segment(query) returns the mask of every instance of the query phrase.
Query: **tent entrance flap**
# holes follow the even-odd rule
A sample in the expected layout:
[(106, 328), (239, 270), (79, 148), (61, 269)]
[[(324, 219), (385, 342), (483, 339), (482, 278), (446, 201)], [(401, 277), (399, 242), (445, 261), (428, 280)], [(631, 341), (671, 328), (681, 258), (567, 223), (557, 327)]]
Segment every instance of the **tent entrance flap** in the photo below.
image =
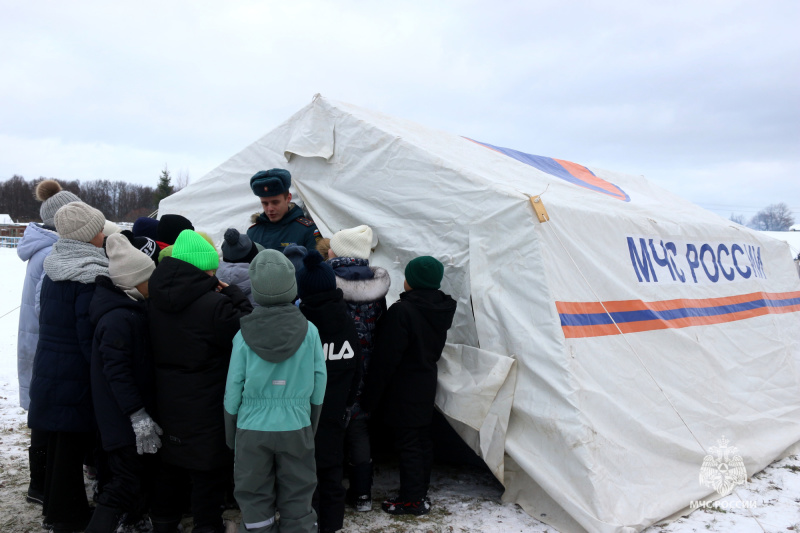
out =
[(461, 344), (447, 344), (438, 363), (439, 371), (436, 405), (449, 421), (459, 435), (484, 461), (498, 480), (504, 482), (504, 462), (505, 440), (516, 384), (516, 362), (513, 358)]

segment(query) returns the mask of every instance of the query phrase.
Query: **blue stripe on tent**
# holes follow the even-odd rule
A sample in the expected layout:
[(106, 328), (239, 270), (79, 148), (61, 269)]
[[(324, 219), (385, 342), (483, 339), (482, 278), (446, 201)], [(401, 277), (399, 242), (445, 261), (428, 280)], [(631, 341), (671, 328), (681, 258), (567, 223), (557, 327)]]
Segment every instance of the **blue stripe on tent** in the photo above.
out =
[(800, 305), (800, 298), (791, 298), (789, 299), (771, 300), (759, 299), (737, 304), (699, 308), (682, 308), (665, 311), (644, 310), (621, 312), (584, 314), (577, 313), (573, 314), (567, 313), (559, 314), (562, 326), (578, 326), (601, 325), (657, 320), (667, 321), (685, 318), (708, 316), (717, 316), (767, 307), (778, 308), (796, 305)]
[[(570, 174), (560, 163), (549, 157), (534, 155), (525, 153), (512, 149), (496, 146), (488, 143), (480, 142), (482, 144), (506, 155), (518, 161), (534, 167), (541, 171), (555, 176), (578, 185), (585, 186), (587, 185)], [(605, 192), (598, 188), (595, 188), (601, 192)]]
[[(612, 191), (597, 186), (581, 179), (572, 174), (557, 161), (552, 158), (548, 157), (529, 154), (512, 149), (497, 146), (487, 143), (468, 139), (477, 143), (490, 148), (523, 163), (536, 168), (541, 171), (587, 189), (604, 194), (615, 196)], [(624, 201), (630, 201), (630, 197), (616, 185), (608, 183), (619, 191), (620, 195), (624, 196)], [(591, 170), (584, 166), (581, 167), (594, 177), (598, 177)]]

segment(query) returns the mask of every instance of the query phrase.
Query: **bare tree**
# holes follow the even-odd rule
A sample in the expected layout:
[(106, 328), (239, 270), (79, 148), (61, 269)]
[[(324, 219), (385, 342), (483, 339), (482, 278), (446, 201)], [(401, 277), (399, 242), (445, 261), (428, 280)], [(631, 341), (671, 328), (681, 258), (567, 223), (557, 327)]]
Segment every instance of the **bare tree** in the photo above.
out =
[(184, 188), (189, 184), (190, 180), (189, 171), (180, 170), (178, 174), (175, 179), (175, 183), (174, 190), (176, 192)]
[(20, 222), (25, 222), (38, 219), (38, 208), (40, 204), (36, 201), (33, 195), (33, 186), (25, 180), (22, 176), (15, 175), (2, 184), (2, 188), (0, 188), (0, 213), (9, 214), (13, 220)]
[(765, 231), (787, 231), (794, 223), (794, 219), (789, 208), (786, 204), (781, 202), (776, 204), (771, 204), (757, 213), (750, 221), (749, 226), (755, 229)]
[(744, 215), (742, 214), (738, 214), (732, 213), (730, 216), (729, 220), (738, 224), (742, 225), (746, 225), (746, 221)]

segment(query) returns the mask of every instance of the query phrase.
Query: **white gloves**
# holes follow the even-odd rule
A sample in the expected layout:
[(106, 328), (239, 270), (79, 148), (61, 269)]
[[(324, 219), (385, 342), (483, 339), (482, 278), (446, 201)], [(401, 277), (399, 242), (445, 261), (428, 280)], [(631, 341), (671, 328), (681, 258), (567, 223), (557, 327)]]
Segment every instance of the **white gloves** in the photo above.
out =
[(143, 408), (130, 415), (131, 421), (136, 440), (137, 453), (141, 455), (145, 453), (150, 453), (155, 454), (161, 446), (161, 441), (158, 436), (163, 434), (163, 430), (158, 426)]

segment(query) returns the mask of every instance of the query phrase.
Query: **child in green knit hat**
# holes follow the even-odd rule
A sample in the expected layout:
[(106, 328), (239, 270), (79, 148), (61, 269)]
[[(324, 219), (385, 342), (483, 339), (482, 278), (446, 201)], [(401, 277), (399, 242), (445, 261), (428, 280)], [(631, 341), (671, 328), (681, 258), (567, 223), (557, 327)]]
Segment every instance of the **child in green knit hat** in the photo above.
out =
[(382, 509), (389, 514), (403, 514), (422, 515), (430, 512), (431, 504), (427, 496), (430, 480), (433, 451), (431, 428), (438, 374), (437, 363), (441, 355), (456, 309), (456, 301), (439, 289), (445, 271), (442, 263), (430, 256), (421, 256), (410, 261), (405, 270), (404, 292), (400, 294), (400, 299), (389, 308), (378, 323), (374, 353), (361, 404), (365, 412), (371, 412), (382, 402), (387, 414), (385, 423), (394, 428), (395, 442), (399, 450), (400, 488), (398, 496), (389, 498), (383, 502)]
[(232, 470), (231, 456), (226, 447), (223, 400), (233, 338), (240, 329), (240, 320), (252, 311), (251, 303), (238, 287), (219, 281), (215, 275), (219, 262), (219, 253), (203, 236), (192, 230), (183, 230), (174, 243), (171, 256), (162, 259), (150, 279), (148, 317), (155, 363), (158, 421), (163, 430), (161, 456), (162, 463), (152, 504), (151, 519), (156, 531), (175, 531), (182, 515), (182, 488), (191, 480), (192, 510), (195, 530), (223, 531), (223, 524), (220, 511)]

